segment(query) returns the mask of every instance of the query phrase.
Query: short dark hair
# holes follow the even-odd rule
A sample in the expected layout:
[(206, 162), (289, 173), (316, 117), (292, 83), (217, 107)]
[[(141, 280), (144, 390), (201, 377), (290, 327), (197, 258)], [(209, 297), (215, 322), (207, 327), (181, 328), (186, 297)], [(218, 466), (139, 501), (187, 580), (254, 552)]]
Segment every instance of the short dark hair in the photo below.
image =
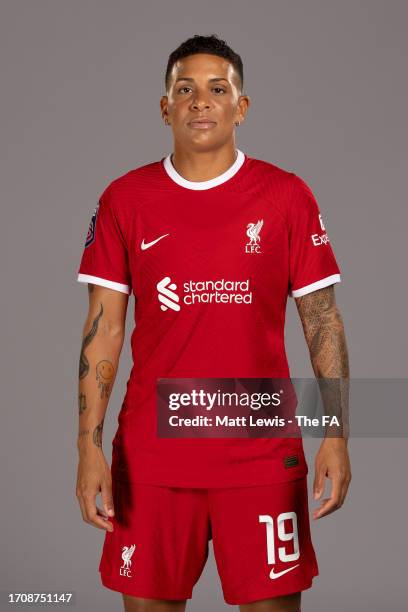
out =
[(197, 35), (197, 34), (182, 43), (171, 53), (169, 57), (165, 74), (165, 84), (166, 90), (168, 89), (170, 74), (174, 64), (180, 59), (193, 54), (203, 53), (210, 54), (225, 58), (233, 65), (239, 76), (241, 92), (243, 87), (243, 64), (240, 56), (231, 49), (224, 40), (222, 40), (215, 34), (207, 36)]

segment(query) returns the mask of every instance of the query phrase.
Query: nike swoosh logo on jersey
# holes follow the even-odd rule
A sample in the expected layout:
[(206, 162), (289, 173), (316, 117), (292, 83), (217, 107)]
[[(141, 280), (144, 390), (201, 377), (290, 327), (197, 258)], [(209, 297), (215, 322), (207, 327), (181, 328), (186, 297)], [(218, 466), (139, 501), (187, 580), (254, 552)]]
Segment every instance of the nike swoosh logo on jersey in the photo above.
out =
[(144, 238), (142, 241), (141, 245), (141, 249), (144, 250), (152, 246), (160, 240), (166, 236), (170, 235), (169, 234), (165, 234), (152, 241), (147, 243), (144, 242)]
[(291, 567), (280, 572), (276, 573), (274, 573), (274, 569), (273, 567), (270, 573), (270, 578), (272, 579), (276, 579), (287, 573), (292, 570), (299, 566), (299, 564), (296, 565)]

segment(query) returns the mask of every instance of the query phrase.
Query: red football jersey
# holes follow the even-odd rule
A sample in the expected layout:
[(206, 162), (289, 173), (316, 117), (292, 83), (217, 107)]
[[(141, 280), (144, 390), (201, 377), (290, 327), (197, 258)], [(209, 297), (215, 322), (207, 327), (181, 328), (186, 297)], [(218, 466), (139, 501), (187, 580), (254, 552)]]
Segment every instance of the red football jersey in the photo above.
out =
[(131, 339), (133, 363), (118, 421), (119, 425), (112, 445), (112, 476), (119, 480), (181, 487), (216, 487), (258, 485), (300, 478), (308, 472), (301, 438), (160, 438), (157, 433), (157, 378), (284, 378), (290, 376), (284, 345), (284, 328), (287, 296), (297, 297), (340, 281), (340, 273), (313, 192), (299, 176), (265, 161), (251, 158), (238, 149), (236, 160), (226, 172), (210, 180), (196, 183), (185, 179), (172, 166), (171, 155), (133, 170), (111, 182), (102, 194), (91, 220), (78, 273), (78, 281), (100, 285), (135, 295), (135, 326)]

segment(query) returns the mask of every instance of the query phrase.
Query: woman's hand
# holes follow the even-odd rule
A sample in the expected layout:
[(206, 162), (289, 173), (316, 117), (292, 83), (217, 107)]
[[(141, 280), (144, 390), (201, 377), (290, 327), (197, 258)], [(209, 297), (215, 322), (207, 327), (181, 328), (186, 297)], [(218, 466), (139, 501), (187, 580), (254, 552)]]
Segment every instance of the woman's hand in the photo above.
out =
[(318, 519), (331, 513), (340, 508), (344, 503), (352, 476), (347, 446), (347, 439), (333, 438), (324, 438), (315, 459), (315, 474), (313, 490), (315, 500), (320, 499), (324, 490), (326, 477), (331, 480), (331, 496), (322, 500), (319, 508), (313, 511), (313, 518)]
[[(113, 526), (108, 517), (114, 516), (114, 510), (112, 494), (112, 481), (110, 468), (104, 456), (102, 449), (97, 447), (88, 447), (81, 451), (79, 459), (76, 490), (76, 494), (84, 521), (98, 528), (113, 532)], [(103, 506), (103, 510), (97, 507), (96, 502), (96, 496), (101, 493)]]

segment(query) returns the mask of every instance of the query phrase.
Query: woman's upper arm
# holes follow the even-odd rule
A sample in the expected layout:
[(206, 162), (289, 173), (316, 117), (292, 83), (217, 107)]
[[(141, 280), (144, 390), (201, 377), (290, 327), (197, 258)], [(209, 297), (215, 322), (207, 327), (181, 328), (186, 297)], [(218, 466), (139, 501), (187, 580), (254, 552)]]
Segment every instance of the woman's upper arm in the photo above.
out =
[(100, 325), (114, 332), (120, 332), (125, 330), (127, 308), (129, 295), (123, 292), (105, 287), (101, 285), (92, 284), (88, 284), (89, 308), (88, 318), (93, 318), (97, 314), (101, 312)]

